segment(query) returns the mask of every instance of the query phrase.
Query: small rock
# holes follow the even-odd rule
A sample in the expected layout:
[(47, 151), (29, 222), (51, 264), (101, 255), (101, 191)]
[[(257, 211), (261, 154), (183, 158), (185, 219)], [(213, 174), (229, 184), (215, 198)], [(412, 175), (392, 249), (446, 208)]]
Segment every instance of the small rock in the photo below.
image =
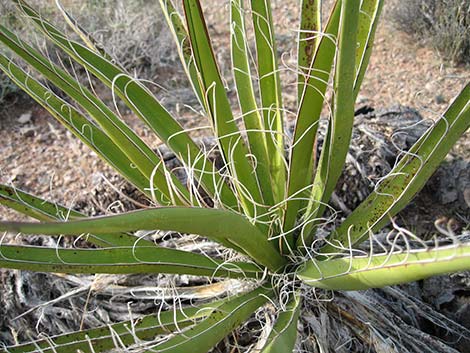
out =
[(434, 83), (433, 82), (429, 82), (424, 86), (425, 90), (426, 90), (430, 92), (434, 91), (435, 90), (434, 85)]
[(18, 122), (21, 124), (26, 124), (30, 122), (31, 122), (32, 114), (31, 112), (26, 112), (28, 113), (20, 114), (22, 115), (18, 118)]
[(437, 94), (439, 95), (436, 95), (435, 100), (436, 104), (443, 104), (447, 103), (447, 101), (445, 97), (441, 94)]
[(56, 135), (52, 133), (39, 133), (37, 137), (37, 142), (43, 144), (50, 144), (55, 140), (56, 140), (57, 135)]
[(367, 97), (363, 95), (361, 95), (359, 94), (357, 99), (356, 102), (358, 104), (365, 104), (369, 103), (370, 99)]
[(20, 134), (25, 137), (33, 137), (35, 134), (36, 128), (32, 127), (29, 126), (20, 128)]

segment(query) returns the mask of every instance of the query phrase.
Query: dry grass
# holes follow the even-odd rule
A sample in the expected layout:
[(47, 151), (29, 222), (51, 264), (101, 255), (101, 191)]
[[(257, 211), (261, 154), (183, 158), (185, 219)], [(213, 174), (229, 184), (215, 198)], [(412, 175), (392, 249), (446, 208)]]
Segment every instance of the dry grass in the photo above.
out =
[(437, 49), (443, 59), (454, 64), (466, 64), (470, 63), (470, 1), (466, 0), (410, 0), (408, 1), (398, 1), (392, 13), (392, 17), (398, 28), (413, 36), (416, 39)]

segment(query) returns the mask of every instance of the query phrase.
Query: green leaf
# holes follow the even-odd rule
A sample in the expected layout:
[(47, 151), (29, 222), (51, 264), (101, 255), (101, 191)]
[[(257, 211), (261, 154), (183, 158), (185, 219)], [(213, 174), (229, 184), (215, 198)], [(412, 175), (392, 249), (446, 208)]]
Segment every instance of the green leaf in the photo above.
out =
[[(195, 324), (212, 313), (212, 312), (225, 301), (218, 301), (200, 306), (185, 307), (144, 316), (133, 320), (96, 328), (69, 333), (14, 346), (7, 347), (0, 352), (19, 353), (27, 353), (38, 352), (39, 349), (41, 353), (75, 353), (79, 351), (86, 353), (99, 353), (108, 351), (115, 348), (122, 349), (122, 346), (128, 346), (139, 343), (139, 340), (151, 340), (160, 335), (168, 334), (179, 329), (184, 329)], [(123, 345), (116, 348), (117, 339)]]
[(431, 276), (470, 269), (470, 245), (455, 245), (433, 249), (415, 250), (410, 250), (381, 255), (371, 255), (347, 257), (336, 259), (330, 259), (326, 261), (308, 261), (303, 268), (296, 275), (305, 283), (313, 287), (323, 288), (333, 290), (359, 290), (387, 286), (424, 279)]
[(286, 353), (293, 352), (294, 350), (297, 337), (297, 325), (300, 313), (301, 305), (300, 293), (296, 292), (287, 304), (286, 309), (280, 312), (271, 333), (268, 338), (266, 343), (260, 353)]
[(109, 216), (98, 217), (57, 223), (36, 223), (0, 222), (0, 230), (27, 233), (37, 233), (49, 235), (66, 234), (73, 235), (85, 233), (112, 233), (154, 229), (202, 235), (218, 242), (227, 247), (232, 248), (251, 257), (260, 264), (265, 266), (274, 271), (279, 270), (286, 263), (286, 259), (281, 256), (273, 243), (267, 240), (265, 235), (261, 232), (244, 217), (233, 212), (219, 209), (189, 208), (181, 207), (160, 207), (162, 208), (149, 209)]
[(153, 347), (146, 351), (147, 353), (156, 352), (187, 353), (206, 353), (214, 346), (233, 330), (252, 315), (258, 308), (262, 307), (273, 294), (272, 290), (259, 288), (247, 294), (244, 294), (224, 303), (218, 307), (206, 318), (200, 323), (164, 342)]
[[(187, 190), (176, 177), (167, 171), (163, 162), (137, 135), (96, 96), (67, 73), (51, 62), (0, 24), (0, 41), (7, 46), (19, 56), (43, 75), (80, 105), (100, 126), (110, 138), (129, 159), (142, 173), (147, 179), (152, 181), (164, 197), (155, 201), (163, 205), (179, 204), (184, 205), (189, 198), (189, 194)], [(172, 180), (169, 186), (169, 179)]]
[(200, 180), (205, 190), (225, 207), (238, 209), (238, 202), (234, 194), (221, 178), (217, 171), (201, 150), (178, 123), (145, 86), (99, 54), (76, 42), (70, 40), (56, 28), (46, 21), (32, 8), (24, 0), (14, 0), (26, 16), (32, 20), (36, 27), (59, 47), (109, 87), (118, 95), (137, 116), (142, 119), (175, 154), (183, 163), (194, 172), (196, 179)]
[[(248, 158), (248, 151), (234, 119), (230, 105), (214, 55), (199, 0), (184, 1), (184, 8), (191, 45), (200, 77), (201, 88), (205, 93), (205, 101), (206, 110), (209, 114), (218, 143), (225, 159), (225, 163), (229, 168), (234, 179), (235, 186), (238, 191), (238, 196), (246, 214), (253, 218), (263, 217), (265, 210), (257, 205), (263, 206), (262, 196), (251, 164)], [(258, 226), (267, 234), (267, 225), (257, 222)]]
[(204, 107), (204, 95), (199, 84), (198, 72), (194, 60), (188, 34), (181, 17), (176, 8), (171, 0), (159, 0), (162, 10), (168, 25), (172, 33), (177, 46), (179, 55), (184, 68), (190, 81), (194, 91), (202, 107)]
[[(32, 217), (41, 221), (59, 221), (75, 219), (86, 218), (86, 215), (56, 203), (52, 203), (40, 198), (27, 193), (15, 188), (0, 184), (0, 204), (8, 207), (28, 216)], [(153, 243), (147, 240), (142, 239), (138, 239), (134, 236), (126, 233), (120, 233), (114, 234), (103, 233), (99, 234), (93, 234), (86, 238), (87, 241), (98, 246), (135, 246), (138, 240), (138, 246), (147, 245), (152, 245)]]
[(202, 255), (183, 251), (152, 246), (121, 247), (101, 249), (72, 249), (6, 245), (1, 244), (0, 249), (0, 267), (41, 272), (68, 273), (81, 273), (94, 274), (98, 273), (113, 274), (159, 273), (192, 275), (214, 277), (255, 278), (260, 275), (260, 269), (253, 264), (230, 262), (223, 263)]
[[(349, 247), (362, 240), (369, 234), (380, 229), (388, 223), (392, 217), (402, 210), (421, 189), (429, 178), (434, 172), (451, 148), (470, 126), (470, 84), (467, 84), (444, 114), (411, 148), (401, 159), (388, 175), (376, 187), (373, 193), (366, 198), (346, 219), (333, 233), (330, 243)], [(323, 247), (322, 252), (336, 251), (333, 245)]]
[(288, 198), (283, 224), (286, 241), (292, 249), (294, 241), (293, 231), (300, 209), (310, 197), (314, 166), (316, 156), (315, 149), (315, 142), (320, 116), (329, 79), (336, 51), (336, 39), (340, 18), (341, 2), (336, 2), (333, 8), (325, 29), (325, 33), (321, 38), (308, 73), (297, 115), (292, 145), (290, 151), (290, 157), (288, 187)]
[(261, 96), (262, 109), (266, 139), (268, 154), (270, 158), (270, 171), (272, 183), (274, 201), (276, 205), (285, 198), (286, 172), (284, 145), (283, 108), (276, 45), (272, 17), (270, 0), (251, 0), (252, 16), (256, 42), (260, 94)]
[(356, 77), (354, 85), (354, 100), (356, 100), (358, 94), (367, 68), (372, 51), (375, 34), (381, 12), (384, 2), (383, 0), (363, 0), (361, 6), (357, 36), (356, 61)]
[(310, 200), (303, 221), (307, 222), (303, 228), (302, 233), (297, 240), (297, 247), (307, 246), (312, 242), (314, 225), (312, 221), (321, 216), (341, 174), (349, 147), (352, 132), (354, 116), (354, 105), (353, 86), (356, 73), (355, 64), (356, 38), (360, 3), (355, 0), (343, 0), (341, 7), (341, 15), (339, 31), (339, 40), (334, 81), (333, 116), (329, 124), (313, 185)]
[(299, 74), (298, 75), (298, 99), (300, 104), (300, 102), (304, 93), (305, 83), (307, 81), (314, 56), (322, 37), (321, 30), (321, 0), (301, 0), (300, 24), (298, 38), (297, 58)]
[[(317, 48), (312, 63), (311, 58), (305, 69), (306, 62), (299, 62), (299, 69), (303, 69), (307, 79), (300, 104), (294, 132), (293, 146), (291, 150), (288, 186), (288, 193), (292, 200), (288, 202), (284, 225), (284, 231), (293, 229), (298, 212), (302, 204), (307, 186), (312, 182), (311, 177), (313, 173), (315, 156), (315, 138), (328, 82), (336, 49), (335, 42), (338, 33), (341, 5), (341, 1), (337, 1), (334, 5), (324, 32), (317, 38), (312, 38), (307, 41), (303, 37), (314, 34), (302, 32), (302, 26), (299, 36), (299, 59), (306, 60), (310, 55), (311, 48)], [(358, 92), (367, 67), (372, 48), (375, 32), (383, 2), (375, 0), (367, 0), (362, 2), (359, 19), (356, 55), (356, 78), (354, 86), (354, 101)], [(315, 10), (318, 3), (305, 0), (303, 4), (302, 23), (305, 21), (305, 26), (315, 26), (317, 22)], [(303, 82), (300, 78), (299, 84)]]
[(250, 153), (255, 157), (255, 168), (257, 177), (265, 203), (270, 206), (274, 205), (273, 193), (269, 168), (269, 158), (267, 150), (264, 122), (258, 108), (251, 75), (250, 60), (247, 43), (247, 36), (245, 24), (245, 12), (242, 0), (231, 0), (231, 51), (233, 72), (239, 104), (243, 119), (250, 148)]
[(34, 218), (41, 221), (48, 221), (72, 219), (86, 217), (86, 215), (61, 205), (49, 202), (45, 200), (15, 188), (0, 183), (0, 204), (1, 204), (17, 211), (23, 214)]

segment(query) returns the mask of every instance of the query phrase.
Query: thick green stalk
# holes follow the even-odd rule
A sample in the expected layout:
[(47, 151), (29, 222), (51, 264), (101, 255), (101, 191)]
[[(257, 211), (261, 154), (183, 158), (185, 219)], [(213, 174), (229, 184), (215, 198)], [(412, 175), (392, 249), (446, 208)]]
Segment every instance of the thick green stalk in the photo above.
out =
[(305, 224), (297, 241), (297, 247), (308, 246), (313, 240), (314, 219), (322, 216), (326, 204), (329, 200), (343, 169), (351, 138), (354, 118), (354, 105), (353, 86), (356, 73), (355, 66), (356, 39), (360, 4), (357, 0), (342, 0), (339, 36), (334, 82), (333, 115), (328, 127), (312, 189), (309, 204), (302, 220)]
[(375, 34), (381, 12), (384, 4), (384, 0), (363, 0), (362, 2), (359, 21), (357, 40), (358, 45), (356, 51), (356, 77), (354, 85), (354, 96), (356, 100), (367, 68), (372, 51)]
[[(56, 203), (52, 203), (27, 193), (15, 188), (0, 184), (0, 204), (15, 210), (23, 214), (34, 218), (41, 221), (62, 221), (68, 219), (75, 219), (86, 218), (86, 215)], [(137, 238), (131, 234), (123, 233), (112, 234), (106, 233), (101, 233), (88, 236), (86, 240), (93, 244), (103, 247), (116, 246), (135, 246), (133, 245), (145, 246), (154, 244), (147, 240)]]
[(270, 0), (252, 0), (251, 3), (253, 23), (256, 41), (259, 82), (263, 116), (267, 147), (268, 154), (270, 158), (270, 171), (272, 183), (274, 201), (276, 205), (285, 198), (286, 174), (284, 143), (283, 108), (279, 70), (278, 66), (277, 51), (272, 17)]
[(321, 0), (301, 0), (300, 24), (298, 37), (297, 60), (297, 66), (299, 71), (298, 76), (298, 96), (299, 106), (303, 95), (304, 95), (305, 83), (308, 79), (314, 56), (322, 37), (320, 32), (321, 30)]
[(255, 160), (255, 170), (264, 201), (267, 205), (272, 206), (274, 202), (273, 192), (269, 168), (269, 158), (267, 148), (264, 123), (257, 104), (252, 80), (245, 22), (245, 12), (242, 0), (231, 0), (231, 50), (233, 73), (240, 107), (245, 127), (251, 153)]
[(288, 182), (288, 200), (285, 206), (285, 213), (283, 223), (283, 230), (287, 233), (285, 237), (290, 247), (294, 246), (294, 237), (293, 230), (299, 215), (299, 210), (306, 205), (311, 193), (311, 185), (313, 177), (315, 157), (315, 144), (319, 121), (336, 51), (336, 39), (340, 18), (341, 3), (339, 0), (334, 6), (325, 29), (325, 34), (322, 36), (310, 66), (299, 106), (296, 120), (292, 145), (290, 149), (290, 157)]
[(155, 246), (137, 246), (100, 249), (70, 249), (27, 246), (0, 245), (0, 267), (5, 268), (43, 272), (64, 273), (79, 273), (94, 274), (98, 273), (115, 274), (156, 273), (179, 274), (213, 277), (254, 278), (260, 275), (260, 270), (254, 264), (227, 262), (226, 264), (202, 255), (173, 249), (162, 248)]
[(202, 89), (205, 93), (205, 102), (206, 110), (209, 114), (218, 143), (223, 154), (225, 163), (231, 171), (240, 201), (246, 214), (254, 219), (259, 220), (256, 224), (263, 232), (268, 233), (268, 226), (263, 222), (266, 221), (264, 203), (254, 169), (248, 158), (249, 152), (245, 145), (241, 134), (234, 119), (230, 104), (214, 54), (199, 0), (186, 0), (184, 4), (187, 24), (191, 45), (200, 77), (200, 82)]
[(215, 209), (180, 207), (160, 207), (162, 208), (149, 209), (125, 213), (117, 215), (97, 217), (58, 223), (38, 223), (0, 222), (0, 230), (27, 233), (36, 233), (50, 235), (66, 234), (71, 235), (86, 233), (113, 233), (155, 229), (201, 235), (218, 242), (225, 246), (236, 250), (251, 257), (257, 262), (273, 271), (281, 270), (287, 260), (280, 255), (274, 243), (267, 240), (265, 235), (243, 216), (230, 211)]
[(298, 272), (297, 276), (305, 283), (314, 287), (335, 290), (361, 290), (371, 288), (376, 288), (424, 279), (432, 276), (470, 269), (470, 245), (456, 245), (432, 249), (403, 251), (399, 253), (381, 255), (348, 257), (323, 261), (308, 261), (303, 269)]

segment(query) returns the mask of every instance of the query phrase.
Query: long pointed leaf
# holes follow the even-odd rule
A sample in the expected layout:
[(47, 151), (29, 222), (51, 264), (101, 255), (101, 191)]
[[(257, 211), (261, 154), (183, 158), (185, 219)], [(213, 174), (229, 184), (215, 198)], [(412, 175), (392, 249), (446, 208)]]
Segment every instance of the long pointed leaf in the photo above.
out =
[[(0, 184), (0, 204), (8, 207), (28, 216), (32, 217), (41, 221), (62, 221), (68, 219), (75, 219), (86, 218), (86, 215), (61, 205), (49, 202), (45, 200), (32, 195), (15, 188)], [(133, 246), (137, 244), (137, 240), (139, 246), (146, 245), (152, 245), (152, 242), (142, 239), (137, 239), (136, 237), (126, 233), (122, 233), (112, 234), (103, 233), (99, 234), (93, 234), (86, 238), (91, 243), (100, 246)]]
[(280, 312), (275, 324), (270, 335), (269, 336), (265, 345), (261, 351), (261, 353), (289, 353), (294, 351), (297, 335), (297, 325), (301, 307), (301, 299), (299, 293), (293, 293), (293, 298), (287, 303), (286, 310)]
[(64, 206), (50, 202), (15, 188), (0, 183), (0, 204), (1, 204), (17, 211), (23, 214), (34, 218), (41, 221), (49, 221), (71, 219), (85, 217), (87, 216)]
[(72, 15), (68, 12), (66, 10), (60, 1), (61, 0), (54, 0), (57, 8), (64, 18), (66, 22), (69, 26), (82, 40), (89, 48), (99, 53), (108, 60), (113, 61), (113, 59), (98, 42), (95, 38), (83, 28), (80, 25), (76, 19), (74, 19)]
[(291, 248), (294, 242), (293, 235), (288, 233), (294, 228), (300, 208), (310, 196), (310, 187), (313, 177), (315, 154), (315, 143), (319, 120), (324, 101), (324, 97), (327, 87), (336, 51), (336, 40), (340, 17), (341, 2), (337, 1), (334, 6), (325, 29), (325, 33), (321, 38), (317, 50), (311, 63), (298, 111), (296, 120), (292, 145), (290, 152), (290, 158), (288, 184), (288, 200), (284, 217), (283, 228), (287, 233), (285, 237)]
[(339, 39), (334, 82), (334, 94), (333, 117), (329, 123), (317, 171), (313, 182), (312, 193), (305, 215), (304, 221), (308, 222), (304, 227), (300, 236), (297, 241), (298, 248), (310, 244), (313, 238), (312, 229), (314, 225), (311, 220), (321, 216), (341, 174), (346, 158), (352, 134), (354, 115), (354, 104), (353, 87), (355, 75), (355, 59), (357, 29), (360, 3), (355, 0), (343, 0), (341, 8), (341, 17), (339, 35)]
[[(285, 232), (293, 227), (298, 211), (303, 201), (297, 199), (302, 197), (302, 192), (310, 182), (309, 178), (312, 174), (313, 164), (313, 158), (308, 159), (310, 151), (314, 150), (314, 141), (321, 109), (332, 61), (334, 56), (335, 48), (332, 37), (337, 35), (340, 7), (340, 2), (336, 2), (331, 14), (330, 19), (320, 42), (320, 47), (315, 56), (312, 69), (310, 73), (309, 82), (310, 87), (306, 87), (299, 111), (294, 137), (294, 146), (291, 151), (291, 159), (289, 179), (289, 195), (295, 198), (288, 203), (285, 219)], [(356, 55), (356, 76), (354, 86), (354, 101), (357, 96), (370, 58), (375, 32), (383, 4), (382, 0), (367, 0), (362, 2), (358, 23)], [(311, 11), (311, 6), (307, 0), (304, 4)], [(308, 166), (305, 172), (297, 172)], [(311, 79), (315, 77), (316, 81)]]
[[(0, 352), (19, 353), (31, 353), (39, 351), (42, 353), (75, 353), (79, 351), (86, 353), (100, 353), (108, 351), (114, 348), (122, 348), (122, 346), (128, 346), (139, 343), (139, 340), (151, 340), (159, 335), (168, 334), (179, 329), (184, 329), (197, 323), (201, 318), (205, 318), (212, 313), (214, 309), (221, 305), (224, 301), (219, 301), (200, 306), (188, 307), (166, 311), (155, 314), (147, 315), (132, 321), (127, 321), (102, 327), (69, 333), (14, 346), (6, 347), (4, 351), (0, 349)], [(120, 344), (116, 344), (118, 340)]]
[(252, 16), (256, 42), (259, 80), (264, 126), (267, 131), (266, 135), (266, 139), (268, 154), (270, 158), (270, 169), (275, 205), (285, 198), (286, 172), (284, 157), (284, 144), (283, 109), (279, 71), (278, 66), (277, 51), (271, 11), (271, 4), (270, 0), (251, 0)]
[(176, 8), (171, 0), (159, 0), (159, 2), (168, 25), (172, 33), (177, 46), (179, 55), (184, 68), (190, 81), (194, 91), (202, 107), (204, 107), (204, 96), (199, 83), (198, 74), (189, 40), (189, 36), (185, 27), (182, 19)]
[(304, 85), (307, 80), (309, 74), (312, 61), (321, 39), (321, 0), (301, 0), (300, 25), (298, 39), (297, 58), (299, 74), (298, 75), (298, 96), (299, 104), (304, 92)]
[(253, 264), (229, 262), (225, 263), (202, 255), (183, 251), (152, 246), (125, 247), (102, 249), (71, 249), (28, 246), (0, 245), (0, 267), (41, 272), (70, 273), (81, 273), (94, 274), (98, 273), (115, 274), (157, 273), (180, 274), (215, 277), (250, 278), (259, 276), (260, 270)]
[[(183, 2), (191, 45), (200, 77), (200, 82), (202, 89), (205, 93), (205, 105), (210, 117), (220, 147), (223, 153), (226, 165), (230, 168), (232, 174), (235, 178), (239, 197), (246, 214), (254, 218), (259, 217), (266, 211), (256, 205), (263, 205), (262, 196), (253, 169), (248, 158), (248, 151), (234, 119), (225, 88), (215, 58), (199, 0), (189, 0)], [(267, 229), (264, 224), (258, 223), (260, 228)]]
[(259, 288), (249, 293), (237, 297), (221, 305), (210, 315), (200, 323), (177, 335), (165, 342), (157, 345), (146, 351), (149, 353), (154, 352), (185, 353), (189, 352), (196, 353), (206, 353), (227, 335), (255, 312), (258, 308), (262, 307), (273, 294), (271, 290)]
[(359, 92), (369, 61), (372, 50), (375, 34), (381, 12), (384, 2), (383, 0), (362, 0), (359, 22), (357, 37), (356, 62), (356, 77), (354, 85), (354, 97), (356, 99)]
[(162, 207), (160, 208), (143, 210), (126, 213), (118, 215), (98, 217), (59, 223), (36, 223), (0, 222), (0, 230), (54, 235), (59, 234), (68, 234), (73, 235), (85, 233), (111, 233), (156, 229), (195, 234), (207, 237), (227, 247), (232, 248), (251, 257), (257, 262), (273, 270), (279, 270), (287, 260), (281, 256), (272, 242), (268, 241), (264, 235), (244, 217), (229, 211), (215, 209), (172, 207)]
[(231, 0), (231, 49), (233, 68), (233, 73), (240, 107), (250, 148), (251, 153), (255, 159), (255, 169), (265, 203), (271, 207), (274, 203), (273, 193), (269, 168), (269, 159), (267, 151), (266, 138), (264, 131), (265, 127), (257, 105), (251, 74), (250, 59), (247, 42), (247, 36), (245, 24), (245, 12), (242, 0)]
[(470, 245), (457, 245), (433, 249), (403, 251), (403, 252), (383, 255), (347, 257), (325, 261), (309, 261), (302, 270), (297, 273), (298, 277), (305, 283), (315, 287), (336, 290), (359, 290), (386, 286), (423, 279), (431, 276), (470, 269)]
[[(358, 242), (372, 232), (376, 231), (388, 223), (390, 219), (406, 206), (416, 194), (425, 184), (428, 179), (434, 172), (449, 151), (456, 142), (470, 126), (470, 84), (467, 84), (446, 112), (415, 144), (403, 157), (384, 180), (376, 187), (375, 191), (354, 210), (333, 234), (331, 241), (348, 247)], [(335, 251), (331, 246), (327, 246), (321, 251), (326, 252)]]
[(56, 28), (46, 21), (31, 7), (23, 0), (13, 0), (20, 8), (27, 17), (31, 19), (38, 29), (59, 47), (98, 78), (118, 95), (138, 117), (142, 119), (175, 154), (185, 165), (192, 168), (194, 173), (201, 182), (211, 197), (217, 196), (217, 200), (227, 207), (237, 209), (238, 202), (232, 191), (224, 182), (216, 171), (213, 165), (206, 157), (198, 146), (145, 86), (99, 54), (76, 42), (70, 40)]

